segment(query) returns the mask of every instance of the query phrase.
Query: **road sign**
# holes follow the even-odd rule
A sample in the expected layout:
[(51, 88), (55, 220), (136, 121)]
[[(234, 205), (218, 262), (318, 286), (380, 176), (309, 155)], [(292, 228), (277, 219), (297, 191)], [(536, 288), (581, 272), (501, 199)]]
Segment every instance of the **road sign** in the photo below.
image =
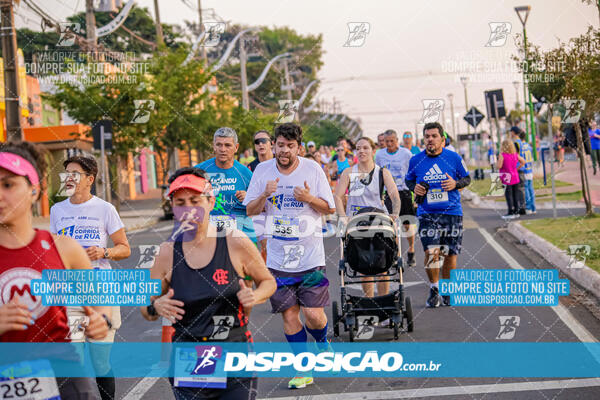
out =
[(467, 113), (463, 118), (466, 122), (474, 128), (476, 128), (479, 124), (485, 117), (475, 106), (471, 107)]
[(470, 141), (481, 140), (481, 134), (479, 133), (474, 133), (470, 134), (459, 134), (458, 137), (458, 141)]
[[(495, 90), (485, 91), (485, 96), (487, 112), (489, 118), (499, 118), (506, 117), (506, 112), (503, 95), (503, 90), (501, 89)], [(498, 117), (496, 117), (496, 108), (498, 112)], [(494, 106), (494, 99), (496, 104)]]
[(112, 120), (98, 120), (92, 128), (93, 141), (93, 145), (94, 149), (98, 150), (102, 150), (101, 135), (102, 133), (104, 137), (104, 150), (112, 150)]

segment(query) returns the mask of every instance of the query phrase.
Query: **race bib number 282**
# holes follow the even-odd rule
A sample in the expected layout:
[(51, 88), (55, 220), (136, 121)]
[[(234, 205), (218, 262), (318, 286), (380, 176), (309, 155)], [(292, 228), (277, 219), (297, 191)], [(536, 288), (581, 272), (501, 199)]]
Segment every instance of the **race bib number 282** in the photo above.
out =
[[(51, 366), (49, 362), (45, 360), (35, 360), (31, 361), (25, 361), (17, 364), (1, 366), (0, 370), (3, 374), (0, 378), (0, 400), (15, 399), (42, 400), (61, 400), (57, 383), (55, 378), (48, 375), (53, 375)], [(7, 377), (11, 371), (28, 371), (27, 376), (21, 376)], [(41, 375), (46, 377), (36, 377), (31, 375)]]

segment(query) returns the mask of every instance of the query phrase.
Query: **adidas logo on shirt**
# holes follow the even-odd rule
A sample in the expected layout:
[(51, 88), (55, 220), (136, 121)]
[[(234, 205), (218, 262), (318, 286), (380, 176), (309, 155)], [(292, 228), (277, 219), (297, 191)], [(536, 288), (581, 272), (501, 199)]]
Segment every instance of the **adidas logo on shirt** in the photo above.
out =
[(425, 181), (444, 180), (446, 179), (446, 174), (443, 173), (437, 164), (434, 164), (427, 172), (423, 178)]

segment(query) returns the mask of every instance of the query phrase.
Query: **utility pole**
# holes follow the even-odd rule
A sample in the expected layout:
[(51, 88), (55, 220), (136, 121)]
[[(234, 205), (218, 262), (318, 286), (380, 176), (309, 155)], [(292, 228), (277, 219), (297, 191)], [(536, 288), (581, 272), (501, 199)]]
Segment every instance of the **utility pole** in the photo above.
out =
[(244, 38), (240, 36), (239, 43), (240, 66), (241, 70), (241, 79), (242, 101), (242, 106), (245, 110), (249, 110), (249, 99), (246, 68), (247, 54), (245, 48)]
[[(199, 34), (202, 34), (205, 30), (203, 23), (201, 0), (198, 0), (198, 8), (199, 18), (200, 30)], [(207, 64), (207, 59), (206, 46), (202, 46), (202, 56), (205, 63), (206, 66)]]
[(12, 0), (0, 0), (0, 10), (2, 45), (4, 71), (5, 99), (6, 111), (7, 139), (14, 141), (23, 141), (23, 136), (20, 119), (19, 90), (18, 67), (18, 60), (16, 52), (17, 45), (14, 24), (13, 4)]
[(96, 25), (95, 16), (94, 11), (93, 0), (86, 0), (86, 36), (88, 43), (89, 47), (91, 51), (95, 52), (97, 48)]
[(162, 25), (161, 27), (160, 16), (159, 11), (158, 0), (154, 0), (155, 17), (156, 31), (156, 37), (157, 35), (156, 41), (158, 46), (164, 44), (163, 38)]

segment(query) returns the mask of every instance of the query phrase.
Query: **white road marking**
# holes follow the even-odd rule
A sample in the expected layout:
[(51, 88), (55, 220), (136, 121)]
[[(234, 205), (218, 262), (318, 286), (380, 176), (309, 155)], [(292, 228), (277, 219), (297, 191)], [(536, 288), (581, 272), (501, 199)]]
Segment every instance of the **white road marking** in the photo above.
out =
[[(579, 323), (564, 306), (560, 304), (557, 306), (552, 306), (551, 308), (563, 322), (581, 342), (597, 342), (597, 340), (584, 326)], [(512, 269), (524, 269), (492, 236), (492, 235), (483, 228), (479, 228), (479, 231), (486, 240), (489, 245), (505, 260)]]
[[(574, 388), (595, 387), (600, 385), (600, 378), (587, 378), (585, 379), (572, 379), (541, 381), (523, 382), (493, 384), (423, 388), (383, 391), (344, 393), (341, 395), (344, 400), (373, 400), (396, 399), (405, 399), (427, 397), (472, 395), (477, 394), (499, 393), (548, 390), (562, 390)], [(297, 400), (301, 399), (322, 400), (332, 399), (333, 394), (321, 394), (319, 395), (279, 397), (277, 398), (270, 398), (270, 400)]]
[(145, 393), (149, 391), (151, 388), (160, 378), (152, 377), (145, 377), (139, 381), (123, 398), (125, 400), (141, 400)]

